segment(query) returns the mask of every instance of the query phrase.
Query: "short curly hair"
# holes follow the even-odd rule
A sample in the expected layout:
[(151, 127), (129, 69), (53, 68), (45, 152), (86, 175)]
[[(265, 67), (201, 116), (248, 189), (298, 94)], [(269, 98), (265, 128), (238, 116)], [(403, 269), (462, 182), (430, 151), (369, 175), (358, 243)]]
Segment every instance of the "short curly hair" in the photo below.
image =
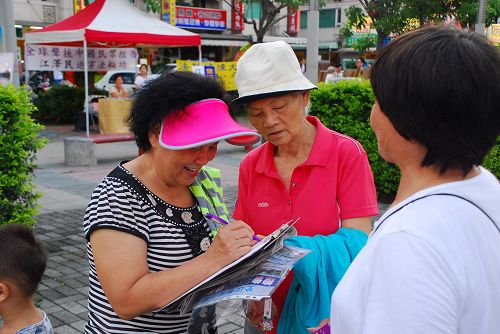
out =
[(0, 280), (8, 279), (14, 283), (25, 297), (29, 297), (33, 295), (39, 283), (46, 268), (47, 256), (45, 251), (35, 238), (32, 231), (29, 227), (18, 224), (9, 224), (0, 227)]
[(175, 115), (181, 112), (183, 108), (197, 101), (210, 98), (217, 98), (230, 105), (230, 97), (221, 85), (216, 79), (199, 75), (189, 72), (173, 72), (165, 73), (158, 78), (147, 82), (143, 88), (134, 96), (130, 117), (128, 119), (128, 125), (135, 137), (137, 146), (141, 149), (147, 152), (151, 147), (149, 136), (152, 130), (158, 129), (164, 117), (171, 114)]

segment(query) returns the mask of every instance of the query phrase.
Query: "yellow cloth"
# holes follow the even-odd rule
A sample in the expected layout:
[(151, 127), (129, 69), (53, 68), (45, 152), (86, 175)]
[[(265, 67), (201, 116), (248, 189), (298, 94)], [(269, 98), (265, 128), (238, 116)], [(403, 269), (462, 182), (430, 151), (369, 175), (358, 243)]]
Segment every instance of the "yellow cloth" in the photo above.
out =
[(129, 133), (128, 127), (126, 124), (126, 120), (130, 113), (131, 104), (131, 100), (117, 99), (108, 99), (99, 99), (99, 125), (100, 133), (104, 134), (123, 133)]

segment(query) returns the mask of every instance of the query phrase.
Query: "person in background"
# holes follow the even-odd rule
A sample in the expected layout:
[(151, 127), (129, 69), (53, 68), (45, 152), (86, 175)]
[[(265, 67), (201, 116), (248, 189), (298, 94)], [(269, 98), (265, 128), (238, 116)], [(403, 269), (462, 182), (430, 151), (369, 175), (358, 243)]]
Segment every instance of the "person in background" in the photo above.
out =
[(363, 77), (363, 74), (365, 70), (365, 66), (366, 62), (363, 58), (358, 58), (355, 63), (356, 65), (356, 69), (353, 75), (355, 77)]
[(45, 270), (47, 259), (45, 251), (35, 238), (31, 229), (23, 225), (9, 224), (0, 227), (0, 316), (3, 321), (3, 325), (0, 329), (0, 334), (54, 334), (53, 328), (46, 314), (35, 306), (33, 299), (34, 294)]
[(412, 31), (396, 39), (380, 51), (371, 73), (371, 82), (376, 100), (371, 113), (371, 124), (377, 138), (379, 154), (387, 161), (400, 166), (401, 177), (396, 197), (390, 208), (377, 222), (366, 246), (354, 261), (332, 295), (331, 333), (347, 334), (438, 333), (469, 333), (500, 334), (500, 185), (497, 178), (480, 165), (488, 151), (494, 146), (500, 133), (500, 53), (483, 35), (463, 30), (451, 25), (434, 25)]
[(337, 77), (337, 73), (334, 66), (329, 66), (327, 69), (327, 73), (325, 79), (325, 83), (332, 82), (334, 82)]
[(129, 93), (125, 86), (123, 86), (123, 80), (122, 76), (118, 75), (120, 76), (116, 76), (115, 81), (115, 85), (109, 89), (109, 96), (113, 98), (119, 98), (123, 99), (129, 97)]
[(141, 89), (144, 84), (144, 83), (148, 78), (148, 65), (146, 64), (141, 64), (140, 66), (139, 73), (136, 77), (134, 81), (135, 89), (137, 90)]
[[(342, 226), (347, 235), (335, 235), (342, 241), (339, 245), (349, 244), (352, 240), (360, 240), (363, 245), (371, 228), (371, 216), (379, 214), (373, 177), (366, 154), (361, 145), (354, 139), (326, 128), (316, 117), (306, 116), (310, 99), (310, 90), (317, 88), (302, 74), (299, 63), (291, 47), (283, 41), (269, 43), (255, 44), (238, 60), (235, 80), (239, 96), (233, 103), (244, 104), (251, 124), (257, 129), (267, 142), (249, 153), (240, 164), (237, 200), (233, 218), (245, 221), (259, 234), (267, 235), (283, 224), (300, 217), (300, 221), (295, 226), (299, 235), (311, 237), (318, 235), (325, 236), (334, 235)], [(272, 298), (277, 307), (275, 315), (274, 333), (291, 283), (291, 275), (278, 288)], [(311, 305), (289, 305), (289, 317), (296, 319), (291, 310), (295, 307), (305, 310)], [(328, 317), (331, 292), (322, 298), (329, 301), (321, 309)], [(336, 252), (344, 254), (347, 246), (339, 246)], [(256, 326), (261, 320), (254, 316), (251, 321)], [(281, 319), (279, 326), (287, 329), (288, 324)], [(296, 328), (305, 328), (300, 318)], [(295, 333), (292, 328), (288, 333)], [(248, 331), (257, 329), (249, 327)], [(260, 313), (252, 312), (260, 317)], [(340, 270), (339, 277), (344, 273)]]
[(62, 82), (64, 78), (63, 73), (59, 69), (55, 69), (53, 70), (54, 84), (56, 86), (61, 85)]
[(305, 74), (306, 70), (306, 61), (303, 57), (300, 62), (300, 67), (302, 74)]
[(181, 315), (179, 308), (160, 310), (165, 306), (202, 281), (249, 251), (254, 242), (252, 229), (242, 221), (234, 221), (227, 225), (220, 227), (204, 218), (204, 214), (211, 213), (228, 221), (228, 215), (222, 195), (219, 170), (204, 166), (216, 156), (218, 141), (238, 138), (242, 145), (251, 145), (261, 139), (255, 131), (239, 126), (228, 113), (227, 94), (216, 80), (188, 72), (169, 72), (156, 79), (135, 94), (129, 124), (138, 146), (145, 153), (132, 160), (121, 163), (96, 187), (84, 216), (84, 228), (90, 266), (89, 310), (85, 333), (140, 333), (217, 333), (213, 308), (203, 309), (200, 320), (189, 326), (190, 313)]
[(336, 67), (336, 73), (338, 78), (342, 78), (344, 73), (343, 66), (344, 65), (340, 64)]

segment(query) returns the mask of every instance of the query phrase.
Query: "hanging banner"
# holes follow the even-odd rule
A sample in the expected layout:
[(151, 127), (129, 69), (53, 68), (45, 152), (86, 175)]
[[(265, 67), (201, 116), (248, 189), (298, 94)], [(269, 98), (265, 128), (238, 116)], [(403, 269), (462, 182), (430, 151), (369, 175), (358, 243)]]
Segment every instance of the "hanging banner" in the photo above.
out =
[(169, 23), (171, 25), (175, 26), (176, 24), (176, 0), (161, 0), (162, 5), (161, 10), (161, 15), (162, 21)]
[(291, 35), (292, 36), (296, 36), (299, 31), (300, 23), (300, 9), (298, 8), (295, 10), (292, 6), (288, 6), (287, 9), (288, 12), (287, 17), (287, 34)]
[[(79, 47), (48, 46), (42, 45), (34, 45), (26, 44), (25, 53), (25, 63), (28, 70), (50, 70), (57, 69), (61, 71), (84, 71), (84, 67), (83, 48)], [(88, 63), (88, 71), (126, 70), (131, 70), (135, 71), (139, 56), (137, 50), (133, 48), (89, 48), (87, 53)]]
[(0, 86), (4, 86), (10, 83), (12, 83), (13, 78), (14, 66), (14, 54), (12, 53), (0, 53)]
[(177, 60), (177, 71), (185, 71), (198, 73), (207, 76), (211, 76), (219, 79), (223, 82), (225, 90), (232, 91), (237, 90), (234, 79), (236, 72), (236, 62), (204, 62), (185, 60)]
[(232, 15), (231, 30), (234, 32), (242, 32), (244, 28), (244, 11), (245, 9), (243, 0), (241, 1), (236, 0), (232, 0)]
[(226, 11), (222, 10), (202, 8), (181, 6), (176, 6), (176, 26), (184, 28), (198, 29), (213, 30), (222, 30), (222, 31), (226, 29)]

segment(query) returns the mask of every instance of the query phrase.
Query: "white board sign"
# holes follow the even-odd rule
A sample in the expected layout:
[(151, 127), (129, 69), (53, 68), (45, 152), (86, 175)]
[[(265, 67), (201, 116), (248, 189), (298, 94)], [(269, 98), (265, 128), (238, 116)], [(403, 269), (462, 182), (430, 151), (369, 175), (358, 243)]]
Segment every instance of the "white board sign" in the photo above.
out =
[[(25, 63), (28, 70), (50, 71), (56, 69), (63, 71), (84, 71), (84, 63), (83, 48), (79, 47), (55, 46), (39, 45), (27, 44), (25, 50)], [(139, 54), (135, 48), (88, 48), (87, 52), (88, 62), (88, 71), (128, 70), (134, 70), (135, 72)]]

